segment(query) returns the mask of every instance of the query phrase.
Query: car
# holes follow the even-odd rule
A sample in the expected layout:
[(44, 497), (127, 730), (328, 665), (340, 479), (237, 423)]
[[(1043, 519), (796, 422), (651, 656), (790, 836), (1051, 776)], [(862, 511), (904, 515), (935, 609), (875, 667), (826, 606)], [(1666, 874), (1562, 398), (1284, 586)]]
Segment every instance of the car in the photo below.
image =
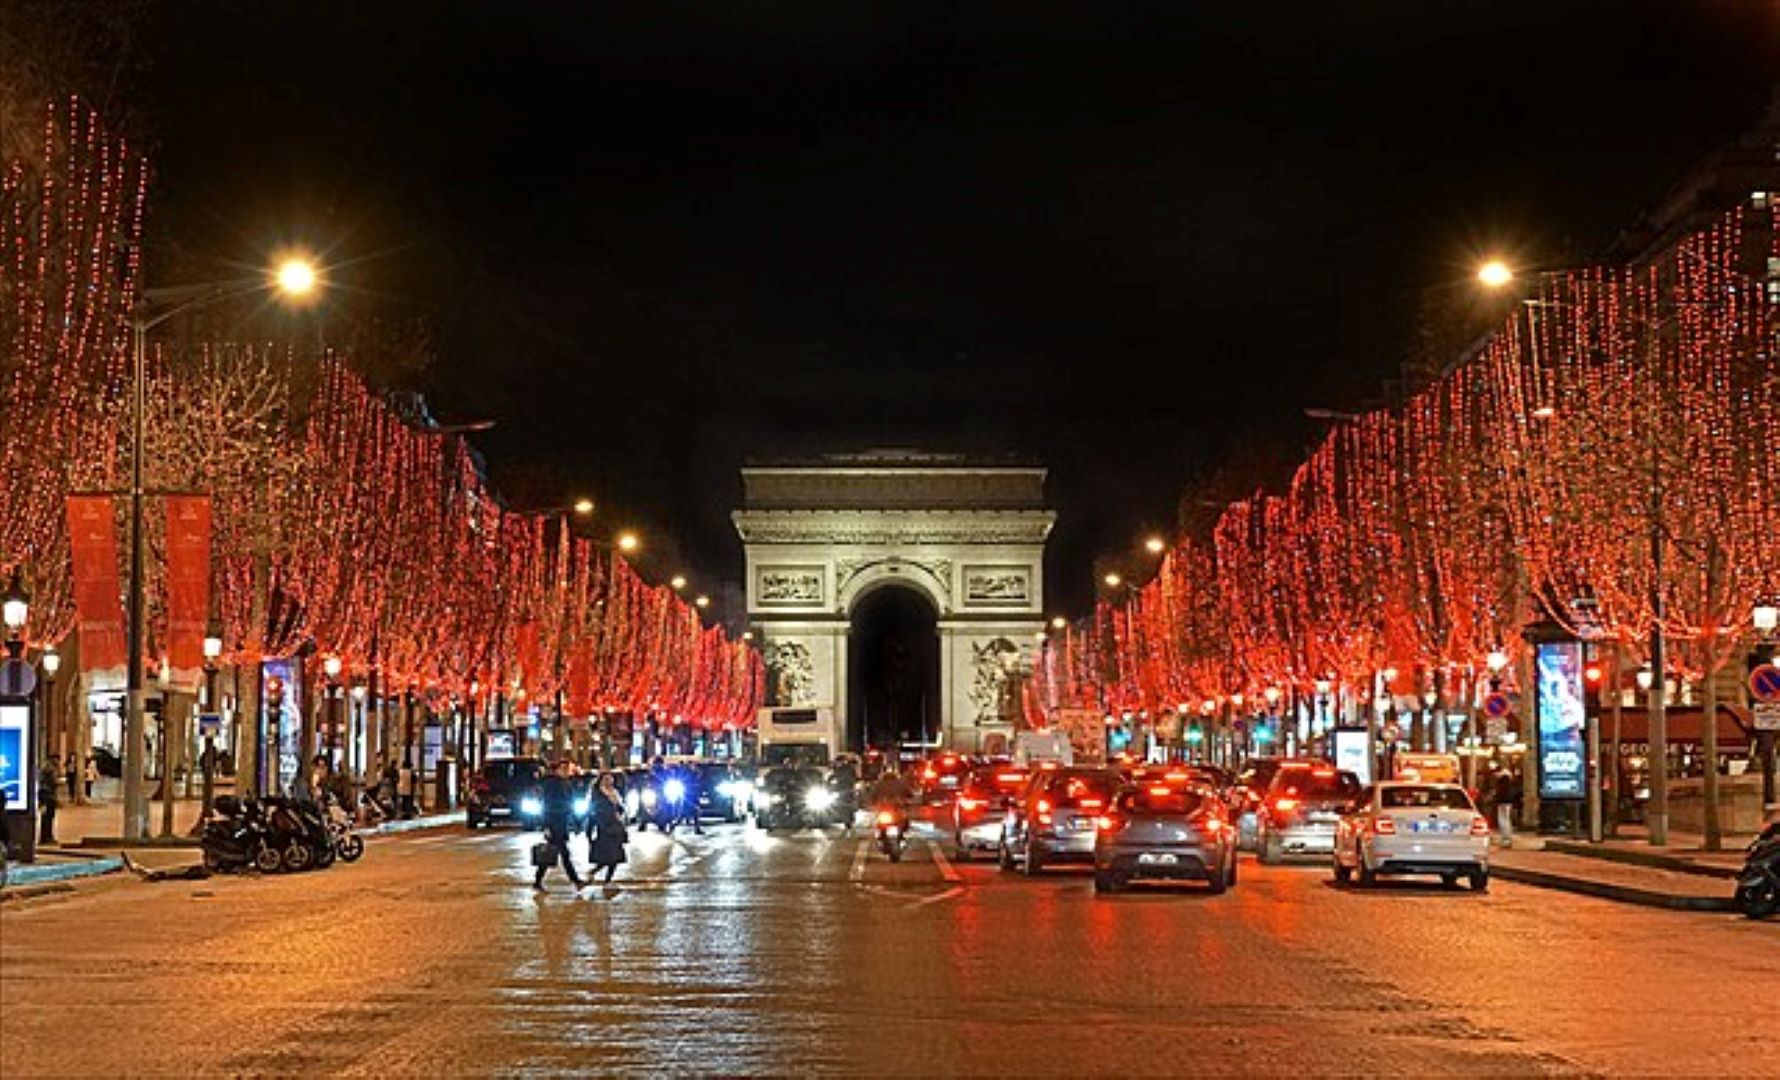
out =
[(949, 802), (962, 785), (971, 768), (971, 762), (960, 754), (946, 753), (929, 759), (923, 762), (918, 775), (923, 801), (931, 806)]
[(1104, 813), (1122, 782), (1116, 769), (1074, 766), (1038, 770), (1006, 813), (998, 846), (998, 865), (1007, 872), (1019, 866), (1027, 875), (1038, 875), (1048, 864), (1069, 862), (1091, 863), (1094, 858), (1096, 819)]
[(543, 813), (539, 794), (546, 767), (542, 759), (525, 757), (487, 761), (472, 775), (465, 792), (466, 824), (471, 828), (492, 823), (496, 818), (505, 817), (529, 826), (535, 825)]
[(1289, 855), (1315, 854), (1328, 855), (1334, 850), (1336, 826), (1342, 811), (1352, 804), (1362, 791), (1357, 775), (1327, 764), (1286, 763), (1274, 774), (1258, 813), (1258, 855), (1262, 864), (1275, 865)]
[(1237, 882), (1237, 857), (1234, 828), (1228, 820), (1228, 809), (1212, 789), (1196, 782), (1172, 783), (1144, 782), (1122, 789), (1107, 812), (1097, 818), (1094, 851), (1096, 893), (1114, 892), (1139, 879), (1204, 881), (1212, 894), (1220, 894)]
[(1258, 849), (1261, 804), (1274, 775), (1287, 763), (1312, 767), (1323, 763), (1312, 759), (1257, 758), (1237, 777), (1228, 798), (1237, 825), (1239, 850), (1252, 852)]
[(1473, 891), (1486, 891), (1490, 876), (1490, 826), (1465, 789), (1458, 784), (1395, 781), (1376, 784), (1354, 801), (1338, 821), (1331, 860), (1334, 878), (1340, 884), (1357, 877), (1361, 885), (1372, 885), (1380, 876), (1435, 875), (1451, 888), (1463, 877)]
[(767, 831), (788, 827), (823, 827), (838, 822), (835, 810), (836, 796), (828, 784), (825, 770), (809, 766), (781, 766), (770, 769), (761, 775), (753, 791), (754, 816), (756, 825)]
[(700, 816), (719, 817), (728, 822), (737, 822), (743, 818), (752, 802), (753, 784), (749, 774), (733, 763), (707, 762), (697, 766), (699, 774), (698, 798)]
[(1010, 803), (1019, 796), (1031, 776), (1031, 771), (1019, 766), (1004, 763), (975, 766), (971, 769), (952, 806), (953, 844), (955, 857), (962, 861), (969, 861), (977, 851), (995, 852), (998, 848), (1003, 824)]

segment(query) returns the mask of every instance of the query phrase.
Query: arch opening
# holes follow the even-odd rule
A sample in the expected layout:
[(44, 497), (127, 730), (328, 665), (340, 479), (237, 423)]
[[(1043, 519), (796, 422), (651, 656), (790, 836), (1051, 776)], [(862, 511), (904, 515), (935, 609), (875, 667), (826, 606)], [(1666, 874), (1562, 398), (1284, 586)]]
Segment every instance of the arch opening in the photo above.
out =
[(851, 608), (848, 646), (847, 741), (854, 748), (878, 747), (892, 753), (903, 742), (932, 740), (940, 730), (941, 717), (938, 613), (930, 598), (914, 586), (884, 583), (859, 595)]

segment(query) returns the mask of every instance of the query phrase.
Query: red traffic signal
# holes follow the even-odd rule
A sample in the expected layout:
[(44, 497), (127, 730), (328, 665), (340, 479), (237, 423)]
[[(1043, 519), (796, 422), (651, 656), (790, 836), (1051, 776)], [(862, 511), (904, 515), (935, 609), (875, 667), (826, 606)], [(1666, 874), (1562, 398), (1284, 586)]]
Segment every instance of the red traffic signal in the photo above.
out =
[(1584, 674), (1586, 682), (1590, 685), (1599, 685), (1603, 677), (1603, 672), (1601, 666), (1596, 663), (1590, 663), (1585, 667)]

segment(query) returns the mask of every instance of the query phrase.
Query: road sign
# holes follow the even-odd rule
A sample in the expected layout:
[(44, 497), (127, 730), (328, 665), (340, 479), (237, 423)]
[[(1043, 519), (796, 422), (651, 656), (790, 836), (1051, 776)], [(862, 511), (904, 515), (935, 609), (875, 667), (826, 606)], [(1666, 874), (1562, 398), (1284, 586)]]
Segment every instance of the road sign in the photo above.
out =
[(1780, 668), (1772, 663), (1763, 663), (1754, 668), (1749, 675), (1748, 683), (1751, 693), (1757, 701), (1771, 703), (1780, 703)]
[(1498, 718), (1506, 717), (1512, 711), (1512, 703), (1506, 694), (1499, 692), (1492, 692), (1484, 699), (1483, 710), (1487, 717)]
[(1506, 718), (1486, 718), (1485, 729), (1485, 738), (1488, 743), (1499, 744), (1505, 740), (1508, 730)]
[(29, 697), (36, 687), (37, 679), (35, 669), (23, 659), (9, 658), (0, 664), (0, 696), (11, 697)]
[(1780, 731), (1780, 703), (1772, 702), (1759, 702), (1754, 704), (1752, 710), (1754, 728), (1759, 731)]
[(198, 736), (203, 737), (213, 737), (221, 734), (222, 724), (222, 718), (220, 714), (212, 713), (199, 714), (198, 721)]

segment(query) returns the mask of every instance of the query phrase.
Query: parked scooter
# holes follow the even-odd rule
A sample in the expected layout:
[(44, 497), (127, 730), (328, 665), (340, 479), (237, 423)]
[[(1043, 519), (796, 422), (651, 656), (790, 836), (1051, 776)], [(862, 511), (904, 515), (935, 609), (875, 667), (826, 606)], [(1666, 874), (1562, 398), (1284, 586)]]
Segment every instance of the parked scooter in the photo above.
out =
[(1760, 836), (1748, 848), (1744, 867), (1739, 875), (1735, 897), (1738, 908), (1750, 919), (1762, 919), (1780, 913), (1780, 821), (1768, 825)]
[(909, 821), (907, 814), (902, 808), (894, 806), (881, 806), (874, 815), (877, 844), (880, 850), (894, 863), (900, 862), (907, 834)]
[(318, 808), (311, 804), (283, 798), (266, 797), (263, 801), (270, 842), (281, 853), (286, 871), (298, 872), (312, 868), (325, 868), (333, 863), (337, 857), (332, 836)]
[(356, 862), (364, 854), (365, 846), (364, 839), (354, 831), (352, 818), (338, 801), (330, 800), (325, 809), (327, 828), (332, 839), (335, 852), (341, 861), (348, 863)]
[(257, 806), (252, 800), (239, 800), (232, 796), (222, 796), (214, 803), (217, 816), (206, 822), (201, 838), (204, 868), (213, 872), (255, 869), (263, 873), (275, 873), (285, 868), (281, 851), (269, 842), (268, 832)]

